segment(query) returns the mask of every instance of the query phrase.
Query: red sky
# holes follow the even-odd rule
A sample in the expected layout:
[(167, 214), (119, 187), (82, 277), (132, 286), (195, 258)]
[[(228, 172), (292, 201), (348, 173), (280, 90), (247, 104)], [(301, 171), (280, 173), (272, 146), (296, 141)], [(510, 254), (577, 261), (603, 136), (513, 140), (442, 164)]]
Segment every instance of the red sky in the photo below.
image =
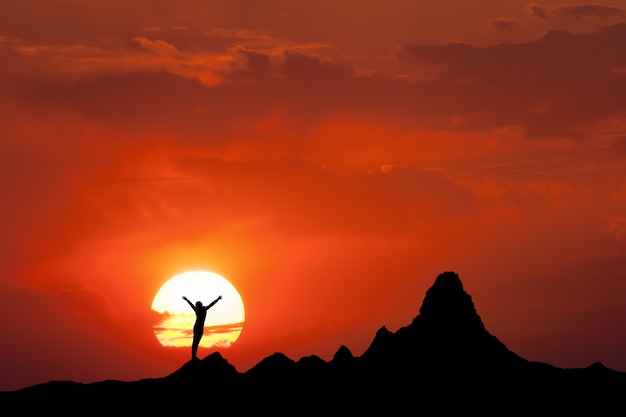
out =
[(415, 318), (426, 291), (440, 272), (457, 271), (487, 329), (521, 357), (565, 367), (585, 367), (598, 360), (615, 370), (626, 370), (626, 1), (584, 2), (467, 1), (455, 0), (316, 1), (120, 0), (25, 0), (0, 3), (0, 184), (2, 189), (0, 291), (2, 340), (0, 344), (0, 390), (11, 390), (51, 380), (98, 381), (108, 379), (133, 380), (167, 375), (182, 366), (189, 354), (161, 348), (152, 331), (156, 318), (149, 305), (166, 279), (188, 269), (205, 269), (226, 276), (240, 292), (246, 306), (246, 323), (237, 344), (221, 354), (241, 372), (278, 350), (295, 360), (313, 353), (328, 361), (342, 344), (360, 356), (383, 324), (394, 332)]

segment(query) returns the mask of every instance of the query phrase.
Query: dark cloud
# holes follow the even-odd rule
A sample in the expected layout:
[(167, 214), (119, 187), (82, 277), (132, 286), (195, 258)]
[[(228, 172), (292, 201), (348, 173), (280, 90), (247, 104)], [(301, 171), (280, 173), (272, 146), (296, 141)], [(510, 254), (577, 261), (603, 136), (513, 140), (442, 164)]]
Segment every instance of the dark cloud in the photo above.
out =
[(271, 60), (267, 55), (259, 53), (252, 51), (248, 51), (242, 50), (241, 52), (246, 58), (247, 62), (247, 66), (252, 72), (261, 73), (265, 72), (270, 68), (271, 64)]
[[(142, 132), (157, 132), (182, 141), (212, 145), (226, 144), (236, 134), (239, 140), (251, 136), (255, 122), (280, 114), (285, 121), (280, 133), (302, 138), (321, 122), (337, 114), (376, 114), (379, 119), (392, 121), (402, 129), (416, 129), (477, 131), (505, 126), (521, 126), (530, 137), (572, 136), (576, 126), (626, 109), (626, 78), (621, 70), (625, 65), (626, 24), (618, 24), (594, 33), (576, 33), (552, 30), (533, 42), (501, 44), (481, 48), (462, 43), (433, 45), (405, 44), (399, 55), (408, 73), (430, 73), (430, 77), (415, 81), (411, 77), (397, 78), (377, 74), (359, 77), (350, 64), (328, 61), (310, 55), (288, 51), (278, 58), (256, 51), (242, 50), (246, 63), (239, 70), (223, 75), (225, 82), (210, 87), (195, 79), (164, 71), (145, 71), (91, 78), (78, 82), (47, 85), (25, 84), (20, 96), (31, 108), (49, 111), (69, 110), (88, 120), (104, 123), (123, 138)], [(11, 92), (18, 88), (13, 84), (6, 89)]]
[[(400, 57), (417, 65), (429, 64), (440, 69), (436, 82), (442, 100), (450, 100), (447, 107), (459, 112), (461, 105), (465, 114), (475, 114), (474, 126), (483, 128), (495, 123), (524, 126), (530, 136), (545, 136), (562, 135), (581, 122), (593, 120), (625, 109), (626, 78), (618, 70), (626, 64), (626, 57), (622, 47), (626, 42), (626, 24), (617, 24), (596, 33), (576, 33), (551, 30), (536, 41), (513, 44), (502, 44), (481, 48), (465, 44), (455, 44), (428, 46), (416, 45), (405, 45)], [(445, 91), (444, 86), (455, 87), (453, 91)]]
[(622, 135), (612, 139), (610, 144), (611, 146), (611, 150), (612, 152), (616, 152), (622, 155), (626, 155), (626, 135)]
[(252, 50), (241, 50), (241, 59), (248, 63), (234, 72), (223, 74), (224, 83), (209, 87), (198, 80), (164, 70), (136, 72), (88, 78), (82, 81), (46, 85), (44, 79), (34, 83), (4, 82), (5, 91), (17, 94), (34, 109), (67, 109), (88, 120), (105, 123), (115, 131), (130, 134), (157, 132), (188, 142), (218, 145), (228, 143), (235, 134), (244, 142), (256, 122), (281, 113), (286, 131), (297, 137), (305, 137), (311, 128), (339, 113), (374, 114), (403, 128), (479, 131), (505, 126), (522, 126), (529, 136), (540, 137), (574, 135), (579, 125), (622, 111), (626, 108), (626, 78), (620, 69), (626, 67), (626, 24), (617, 24), (593, 33), (575, 33), (553, 30), (535, 41), (478, 47), (460, 43), (432, 45), (406, 44), (399, 54), (408, 74), (427, 71), (431, 77), (417, 81), (380, 75), (359, 76), (350, 64), (327, 61), (307, 54), (288, 51), (278, 57)]
[(488, 21), (489, 26), (495, 29), (509, 29), (519, 27), (521, 23), (519, 20), (510, 18), (503, 17), (499, 17)]
[(532, 3), (527, 6), (527, 11), (530, 15), (544, 19), (556, 19), (579, 18), (589, 17), (600, 18), (611, 18), (615, 17), (626, 16), (626, 9), (612, 6), (604, 5), (565, 5), (550, 7), (537, 5)]

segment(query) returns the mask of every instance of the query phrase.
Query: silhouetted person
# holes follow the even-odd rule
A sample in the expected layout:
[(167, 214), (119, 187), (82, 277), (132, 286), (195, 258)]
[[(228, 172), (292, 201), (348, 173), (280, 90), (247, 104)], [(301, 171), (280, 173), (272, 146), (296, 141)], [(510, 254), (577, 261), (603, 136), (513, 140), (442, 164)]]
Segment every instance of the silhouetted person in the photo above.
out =
[(194, 311), (196, 315), (196, 320), (193, 329), (194, 334), (193, 338), (192, 349), (192, 359), (197, 359), (197, 352), (200, 341), (203, 335), (204, 330), (204, 326), (207, 310), (219, 301), (222, 297), (221, 295), (205, 307), (202, 302), (198, 301), (194, 304), (190, 302), (188, 298), (185, 296), (182, 297), (191, 307)]

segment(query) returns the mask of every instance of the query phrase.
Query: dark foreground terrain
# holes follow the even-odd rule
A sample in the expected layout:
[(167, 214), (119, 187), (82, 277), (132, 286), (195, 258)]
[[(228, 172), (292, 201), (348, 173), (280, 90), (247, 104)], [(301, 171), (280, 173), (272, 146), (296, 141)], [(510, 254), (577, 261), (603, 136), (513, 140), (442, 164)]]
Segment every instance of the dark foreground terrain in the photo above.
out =
[(456, 272), (443, 272), (426, 293), (418, 314), (410, 324), (393, 333), (383, 326), (376, 334), (369, 348), (360, 357), (353, 356), (348, 348), (341, 346), (329, 362), (314, 355), (293, 360), (279, 352), (269, 356), (244, 373), (240, 373), (217, 352), (201, 360), (190, 361), (168, 376), (129, 382), (105, 381), (88, 384), (54, 381), (0, 394), (1, 409), (5, 415), (24, 415), (36, 412), (58, 412), (62, 415), (118, 414), (193, 415), (267, 413), (274, 415), (352, 415), (359, 414), (406, 415), (447, 415), (460, 414), (512, 416), (519, 415), (626, 415), (626, 373), (614, 371), (597, 362), (586, 368), (564, 369), (544, 363), (528, 361), (514, 353), (486, 330), (470, 296), (465, 291)]

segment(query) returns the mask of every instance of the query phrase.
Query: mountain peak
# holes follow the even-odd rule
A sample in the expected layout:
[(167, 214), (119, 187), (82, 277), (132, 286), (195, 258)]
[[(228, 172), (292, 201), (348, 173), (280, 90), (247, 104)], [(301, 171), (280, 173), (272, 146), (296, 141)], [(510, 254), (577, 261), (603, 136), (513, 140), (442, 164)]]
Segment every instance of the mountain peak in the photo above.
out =
[(462, 282), (457, 273), (449, 271), (440, 274), (436, 279), (434, 283), (427, 291), (419, 311), (420, 315), (413, 320), (414, 324), (418, 319), (436, 326), (462, 326), (469, 325), (476, 328), (484, 329), (484, 326), (476, 310), (470, 295), (464, 290)]
[(369, 360), (387, 362), (392, 361), (402, 362), (405, 366), (412, 362), (419, 366), (460, 366), (464, 364), (468, 366), (484, 366), (488, 363), (500, 365), (507, 363), (517, 364), (526, 361), (509, 350), (494, 336), (487, 331), (474, 306), (471, 296), (464, 290), (462, 282), (457, 273), (449, 271), (440, 274), (431, 287), (427, 290), (418, 314), (409, 325), (401, 328), (395, 334), (383, 326), (376, 334), (375, 338), (363, 356)]

